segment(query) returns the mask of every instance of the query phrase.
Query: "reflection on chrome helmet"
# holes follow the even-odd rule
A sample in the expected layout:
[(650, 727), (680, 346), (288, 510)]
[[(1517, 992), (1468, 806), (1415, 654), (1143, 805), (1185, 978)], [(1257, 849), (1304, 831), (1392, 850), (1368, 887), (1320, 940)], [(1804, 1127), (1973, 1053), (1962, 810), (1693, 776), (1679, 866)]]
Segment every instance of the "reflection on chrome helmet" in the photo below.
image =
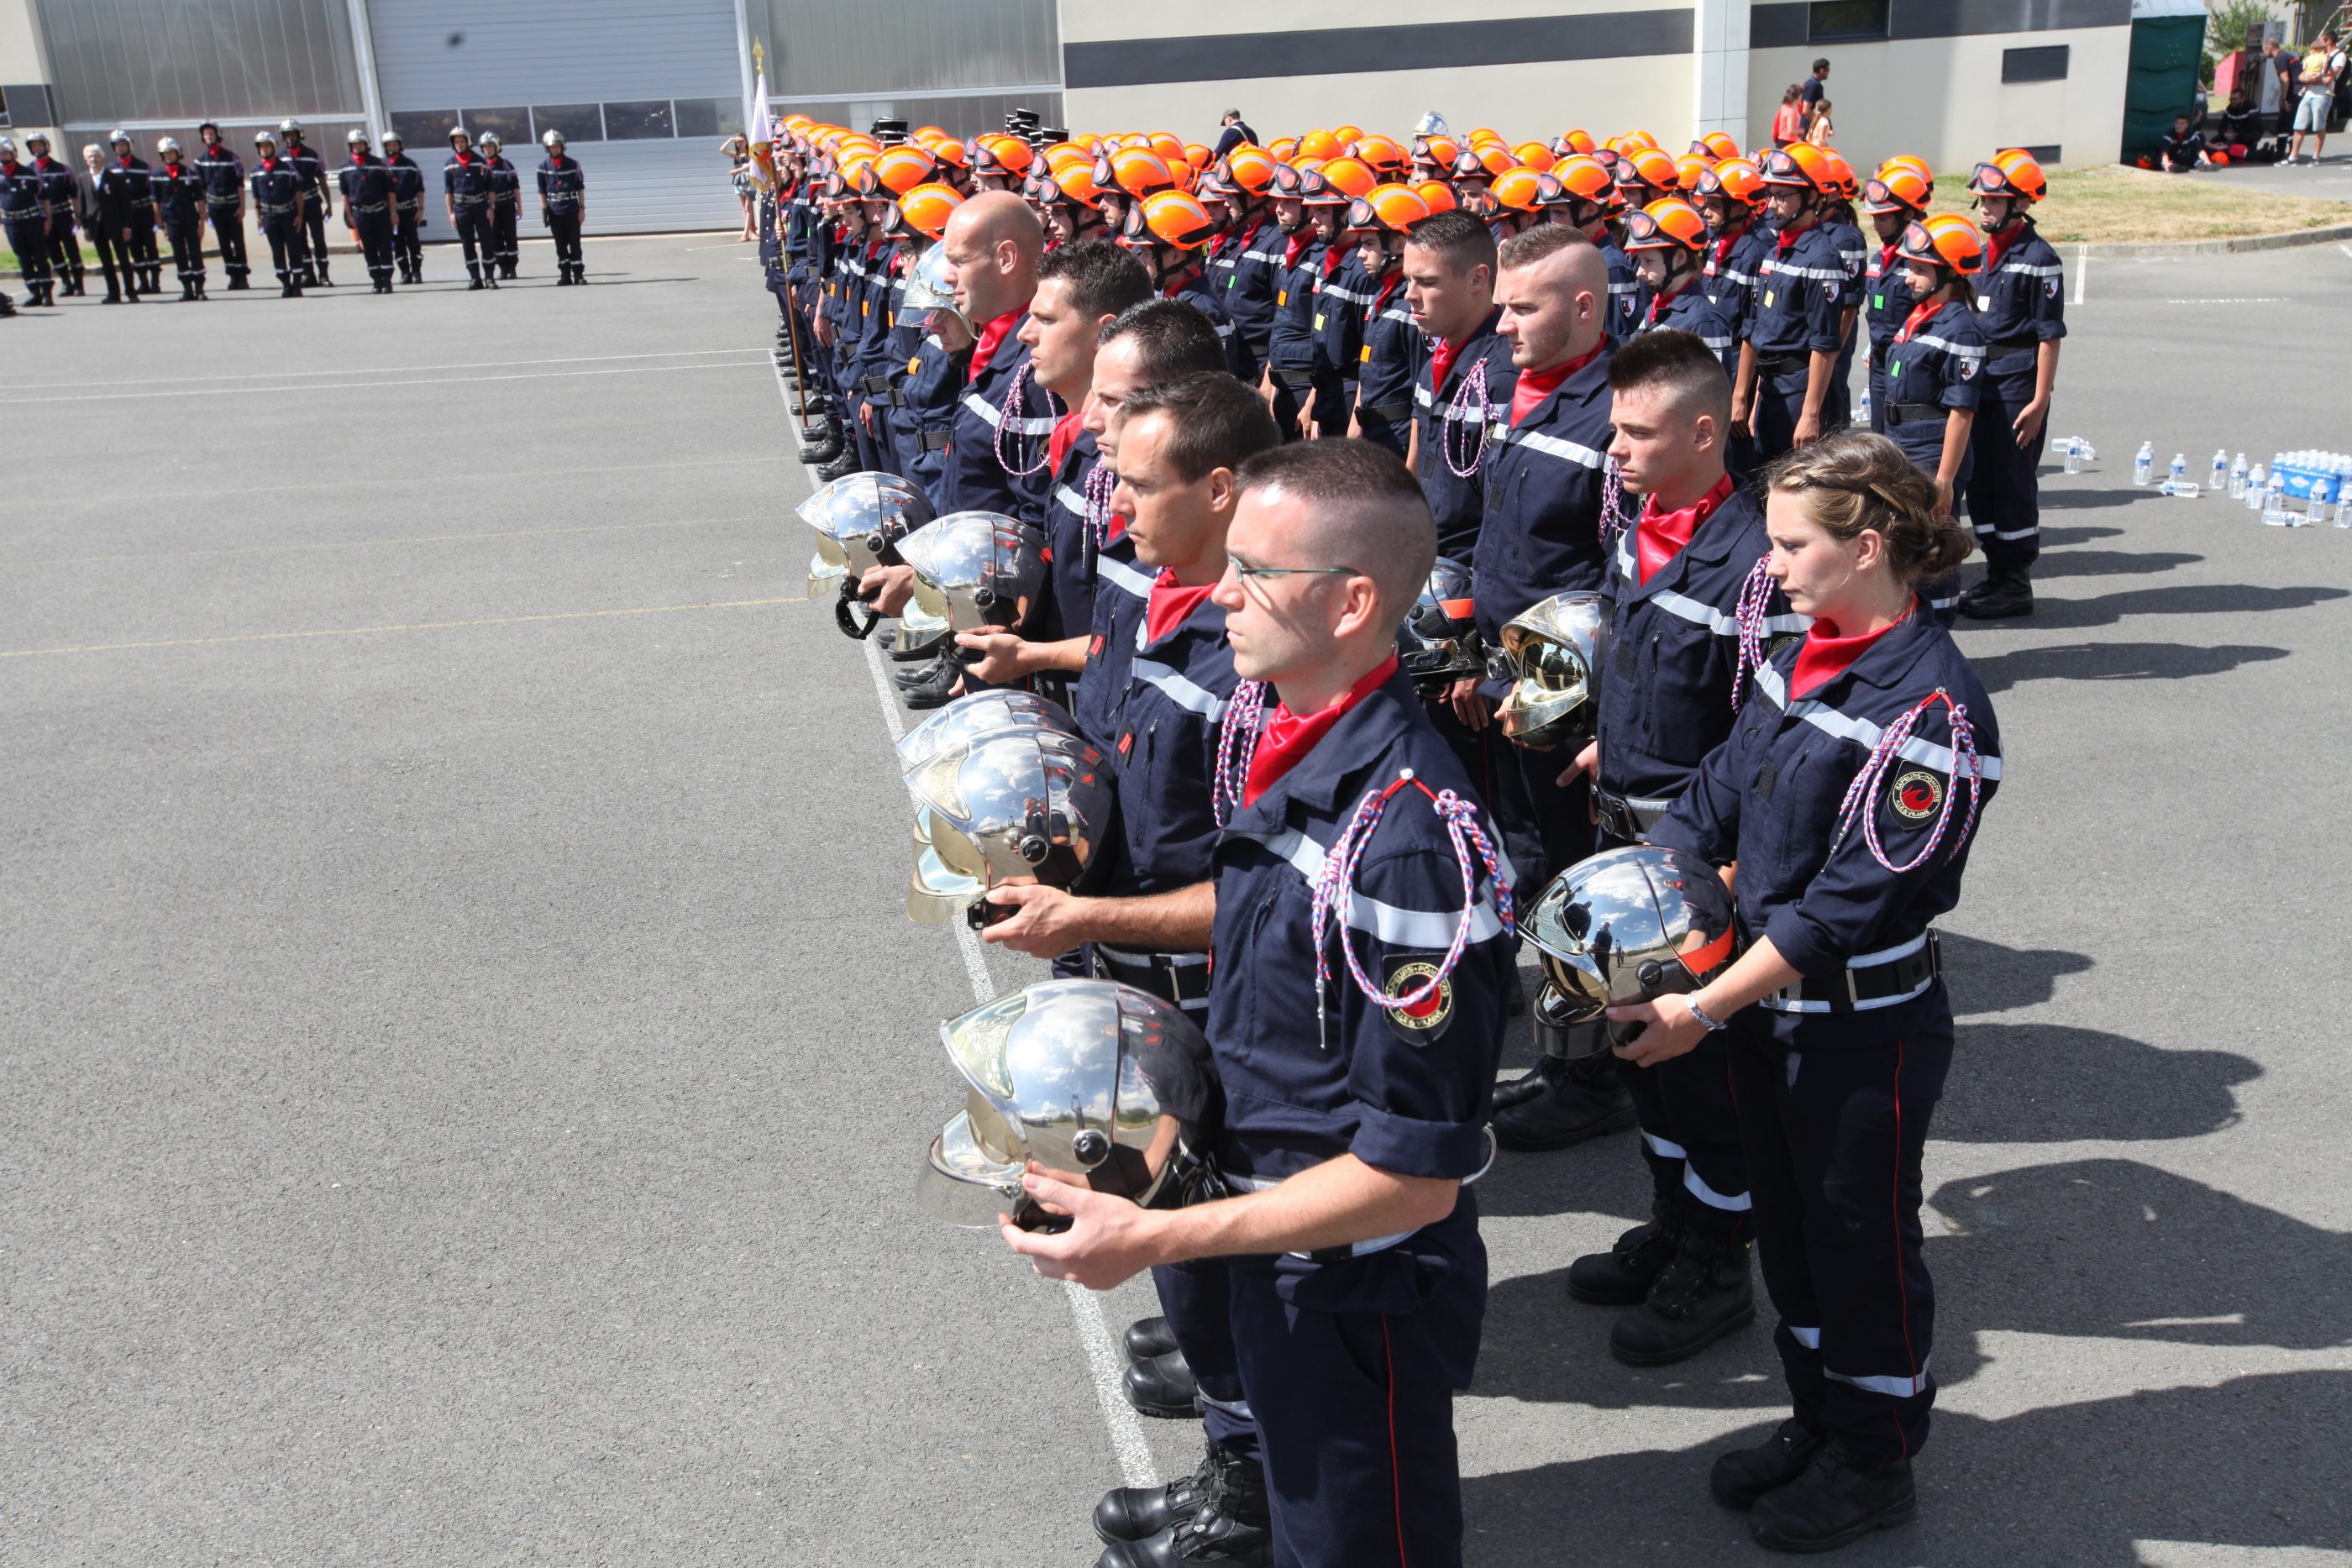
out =
[(1572, 745), (1580, 747), (1593, 738), (1597, 721), (1600, 669), (1605, 651), (1609, 622), (1606, 602), (1599, 593), (1581, 591), (1559, 594), (1537, 604), (1504, 626), (1500, 638), (1515, 682), (1497, 712), (1504, 735), (1527, 746), (1545, 749)]
[(906, 290), (903, 308), (910, 311), (945, 309), (952, 312), (955, 308), (952, 289), (948, 283), (948, 264), (943, 244), (934, 243), (906, 270)]
[(943, 617), (959, 632), (990, 628), (1017, 628), (1027, 619), (1044, 582), (1046, 570), (1045, 536), (1035, 528), (998, 513), (969, 511), (946, 516), (909, 534), (899, 544), (900, 558), (916, 571), (915, 599), (930, 613)]
[(1027, 1223), (1051, 1221), (1021, 1190), (1025, 1165), (1033, 1158), (1064, 1181), (1150, 1206), (1171, 1207), (1183, 1200), (1213, 1125), (1218, 1093), (1209, 1048), (1199, 1029), (1174, 1006), (1132, 988), (1099, 979), (1041, 981), (942, 1024), (941, 1040), (968, 1089), (965, 1106), (931, 1144), (916, 1194), (925, 1208), (954, 1223), (987, 1227), (1003, 1213)]
[[(991, 915), (982, 895), (998, 885), (1040, 883), (1068, 889), (1078, 886), (1096, 864), (1108, 841), (1114, 805), (1113, 784), (1101, 752), (1077, 736), (1063, 716), (1030, 716), (1006, 707), (1003, 723), (950, 736), (905, 774), (919, 813), (917, 892), (925, 897), (910, 901), (910, 916), (937, 919), (955, 913), (948, 896), (961, 894), (967, 917), (981, 925)], [(970, 886), (942, 881), (941, 871), (970, 881)]]
[[(1600, 1017), (1605, 1008), (1694, 991), (1728, 966), (1736, 946), (1732, 898), (1711, 865), (1681, 851), (1639, 844), (1603, 852), (1556, 876), (1521, 922), (1521, 930), (1538, 950), (1546, 981), (1539, 1010), (1550, 1023), (1585, 1022)], [(1611, 1026), (1621, 1045), (1640, 1032), (1640, 1025)]]
[[(818, 556), (839, 569), (825, 575), (827, 582), (845, 574), (858, 578), (877, 566), (898, 563), (896, 546), (908, 534), (933, 520), (933, 509), (923, 489), (898, 476), (875, 471), (852, 474), (820, 487), (796, 507), (796, 515), (818, 532)], [(812, 596), (819, 585), (812, 580)]]

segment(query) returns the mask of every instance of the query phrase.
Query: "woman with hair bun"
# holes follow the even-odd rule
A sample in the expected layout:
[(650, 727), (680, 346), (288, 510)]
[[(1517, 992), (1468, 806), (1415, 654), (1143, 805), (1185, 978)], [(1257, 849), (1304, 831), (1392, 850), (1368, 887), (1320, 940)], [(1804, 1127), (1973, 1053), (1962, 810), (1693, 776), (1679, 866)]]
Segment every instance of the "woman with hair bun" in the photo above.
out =
[(1910, 1460), (1926, 1438), (1935, 1388), (1928, 1371), (1934, 1299), (1921, 1249), (1921, 1152), (1953, 1053), (1952, 1019), (1931, 922), (1956, 904), (1976, 824), (2000, 776), (1997, 727), (1985, 690), (1946, 630), (1923, 610), (1918, 585), (1955, 568), (1969, 550), (1969, 534), (1941, 511), (1937, 485), (1885, 437), (1849, 430), (1789, 452), (1764, 472), (1769, 574), (1811, 629), (1769, 654), (1750, 642), (1757, 674), (1735, 727), (1650, 837), (1729, 869), (1747, 949), (1722, 975), (1691, 993), (1611, 1009), (1611, 1018), (1644, 1027), (1618, 1054), (1644, 1066), (1691, 1051), (1708, 1031), (1728, 1030), (1731, 1080), (1752, 1194), (1753, 1227), (1794, 1412), (1764, 1444), (1720, 1456), (1710, 1479), (1717, 1501), (1751, 1512), (1751, 1534), (1780, 1551), (1824, 1551), (1909, 1519), (1916, 1505)]

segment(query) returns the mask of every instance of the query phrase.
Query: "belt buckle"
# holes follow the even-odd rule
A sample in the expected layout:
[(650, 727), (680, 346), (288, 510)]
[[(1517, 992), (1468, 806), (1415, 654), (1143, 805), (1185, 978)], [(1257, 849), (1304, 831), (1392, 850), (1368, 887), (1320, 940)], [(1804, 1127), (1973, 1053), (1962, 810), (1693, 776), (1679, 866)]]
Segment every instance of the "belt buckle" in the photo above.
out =
[(1855, 977), (1855, 971), (1849, 966), (1843, 971), (1845, 986), (1847, 1010), (1859, 1010), (1859, 998)]

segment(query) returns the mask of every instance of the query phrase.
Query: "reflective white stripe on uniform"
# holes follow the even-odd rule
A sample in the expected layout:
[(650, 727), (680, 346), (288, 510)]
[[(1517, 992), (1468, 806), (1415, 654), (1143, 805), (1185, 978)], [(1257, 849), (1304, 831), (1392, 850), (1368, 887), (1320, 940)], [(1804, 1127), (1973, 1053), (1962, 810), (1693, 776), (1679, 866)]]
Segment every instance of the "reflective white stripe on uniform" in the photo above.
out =
[(1760, 270), (1769, 275), (1806, 277), (1820, 280), (1843, 283), (1850, 280), (1850, 275), (1843, 268), (1825, 268), (1800, 267), (1775, 260), (1768, 260)]
[(1213, 723), (1221, 721), (1228, 706), (1228, 700), (1215, 695), (1172, 667), (1158, 661), (1137, 658), (1131, 664), (1131, 674), (1156, 687), (1179, 706), (1202, 716)]
[(1681, 1146), (1644, 1130), (1641, 1133), (1643, 1141), (1653, 1153), (1663, 1158), (1672, 1160), (1687, 1160), (1687, 1150)]
[[(1011, 427), (1014, 434), (1025, 436), (1050, 436), (1058, 421), (1051, 417), (1036, 418), (1016, 417), (1011, 421)], [(993, 428), (1000, 426), (1002, 420), (1001, 411), (974, 392), (968, 390), (961, 398), (962, 405), (977, 414)]]
[[(1866, 748), (1875, 748), (1884, 732), (1880, 726), (1849, 716), (1811, 697), (1790, 704), (1785, 679), (1775, 666), (1767, 664), (1755, 673), (1759, 688), (1790, 716), (1802, 719), (1831, 735), (1860, 743)], [(1915, 736), (1905, 742), (1900, 756), (1952, 776), (1958, 764), (1952, 750)], [(1980, 754), (1983, 779), (1990, 783), (2001, 778), (2000, 757), (1992, 754)]]
[(2006, 260), (1998, 270), (2003, 273), (2011, 273), (2037, 277), (2053, 278), (2063, 277), (2063, 269), (2059, 265), (2039, 266), (2027, 264), (2021, 261)]
[(1284, 260), (1283, 254), (1260, 251), (1244, 251), (1240, 258), (1273, 264), (1279, 266)]
[(1924, 1363), (1920, 1371), (1914, 1376), (1853, 1375), (1823, 1367), (1823, 1376), (1867, 1391), (1895, 1398), (1909, 1398), (1924, 1393), (1931, 1384), (1929, 1375)]
[[(1698, 601), (1671, 590), (1662, 590), (1651, 596), (1651, 602), (1679, 618), (1706, 627), (1717, 636), (1738, 638), (1741, 630), (1735, 617), (1727, 615)], [(1764, 634), (1801, 633), (1811, 627), (1810, 618), (1792, 613), (1768, 617), (1761, 625)]]
[(1076, 516), (1082, 517), (1086, 517), (1087, 509), (1084, 497), (1066, 484), (1055, 486), (1055, 497), (1058, 504)]
[(1971, 526), (1978, 538), (1989, 537), (2007, 541), (2011, 541), (2037, 537), (2039, 533), (2038, 524), (2021, 529), (2011, 530), (2000, 530), (1989, 524), (1976, 524)]
[(1498, 424), (1492, 428), (1494, 438), (1507, 444), (1523, 445), (1533, 451), (1589, 468), (1600, 469), (1604, 460), (1604, 454), (1589, 447), (1539, 432)]
[(1821, 1330), (1817, 1327), (1800, 1327), (1793, 1325), (1785, 1325), (1792, 1338), (1806, 1348), (1818, 1352), (1821, 1339)]
[[(1487, 403), (1482, 410), (1461, 408), (1455, 400), (1450, 398), (1442, 416), (1448, 422), (1468, 425), (1489, 422), (1507, 414), (1507, 404)], [(1430, 389), (1424, 384), (1415, 384), (1414, 398), (1416, 404), (1424, 409), (1434, 409), (1435, 400)]]
[(1097, 557), (1097, 569), (1099, 579), (1118, 588), (1139, 600), (1148, 601), (1155, 580), (1129, 563), (1106, 556)]
[[(1460, 910), (1439, 912), (1409, 910), (1380, 901), (1350, 887), (1342, 904), (1346, 924), (1391, 945), (1443, 951), (1449, 948), (1462, 918)], [(1324, 849), (1296, 829), (1287, 829), (1271, 837), (1246, 833), (1299, 871), (1312, 887), (1321, 874), (1325, 862)], [(1472, 911), (1468, 942), (1487, 941), (1503, 934), (1500, 920), (1489, 895), (1482, 893)], [(1496, 844), (1496, 852), (1507, 883), (1515, 879), (1507, 861)]]
[(1908, 340), (1924, 346), (1937, 349), (1961, 360), (1981, 360), (1987, 352), (1985, 346), (1956, 343), (1937, 337), (1922, 334)]
[(1728, 1212), (1745, 1212), (1752, 1209), (1752, 1199), (1746, 1191), (1733, 1196), (1717, 1193), (1700, 1178), (1694, 1166), (1685, 1162), (1684, 1185), (1686, 1190), (1710, 1207)]
[(1382, 310), (1378, 319), (1402, 323), (1408, 325), (1414, 325), (1413, 318), (1408, 309), (1395, 307), (1391, 307)]

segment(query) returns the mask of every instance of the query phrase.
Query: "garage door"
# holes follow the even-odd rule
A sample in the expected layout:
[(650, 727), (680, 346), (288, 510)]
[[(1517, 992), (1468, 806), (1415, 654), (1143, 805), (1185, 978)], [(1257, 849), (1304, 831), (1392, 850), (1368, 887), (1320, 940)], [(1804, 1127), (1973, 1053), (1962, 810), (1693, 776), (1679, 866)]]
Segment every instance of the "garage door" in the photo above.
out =
[[(719, 147), (741, 126), (740, 60), (733, 0), (668, 0), (658, 8), (626, 0), (514, 0), (488, 8), (473, 0), (372, 0), (367, 9), (380, 86), (388, 114), (436, 193), (448, 129), (461, 123), (474, 135), (495, 130), (530, 188), (541, 133), (560, 128), (587, 175), (589, 233), (632, 233), (735, 227), (741, 217)], [(540, 233), (536, 202), (527, 194), (521, 211), (526, 232)], [(428, 235), (446, 226), (436, 213)]]

